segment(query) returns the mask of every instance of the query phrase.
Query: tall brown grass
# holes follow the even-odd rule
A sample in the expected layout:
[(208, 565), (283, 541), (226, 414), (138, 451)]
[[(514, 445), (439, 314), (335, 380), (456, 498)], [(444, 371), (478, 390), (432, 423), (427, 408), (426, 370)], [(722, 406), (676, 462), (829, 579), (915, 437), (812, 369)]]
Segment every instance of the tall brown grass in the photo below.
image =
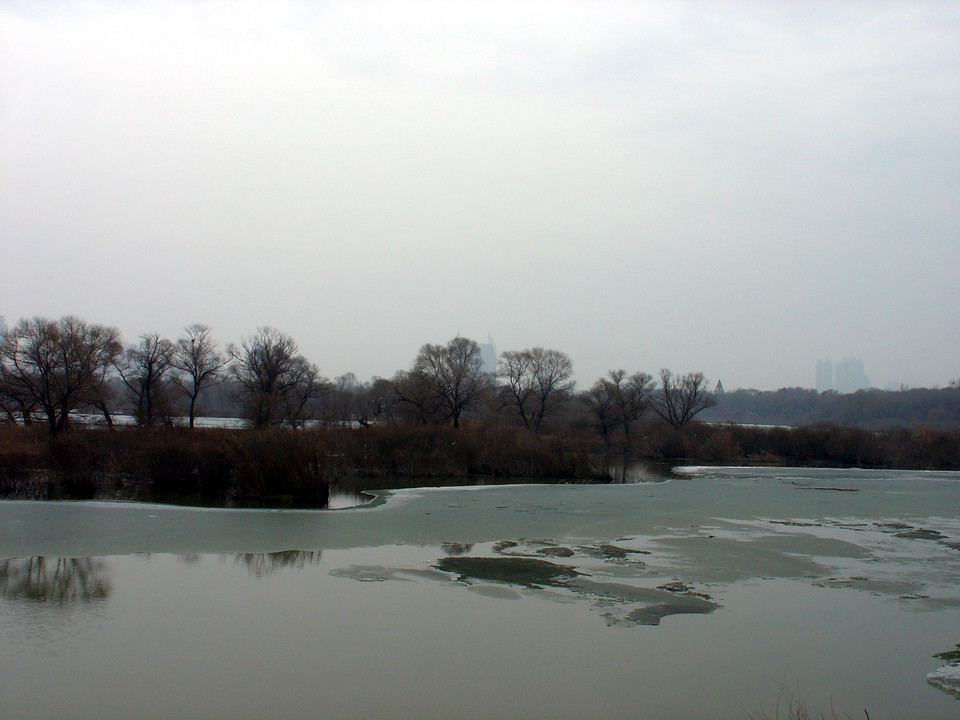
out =
[(273, 504), (323, 506), (332, 487), (362, 485), (363, 479), (377, 479), (381, 488), (395, 478), (489, 477), (571, 481), (605, 480), (612, 463), (634, 460), (689, 461), (722, 464), (751, 464), (960, 470), (960, 432), (928, 428), (870, 431), (855, 427), (822, 425), (795, 428), (692, 424), (678, 430), (658, 421), (644, 424), (629, 447), (605, 445), (597, 435), (581, 427), (540, 434), (511, 424), (469, 423), (460, 430), (434, 425), (402, 424), (352, 428), (339, 427), (283, 430), (157, 428), (77, 429), (51, 438), (40, 428), (0, 425), (0, 497), (174, 499), (211, 502), (247, 502), (266, 499)]

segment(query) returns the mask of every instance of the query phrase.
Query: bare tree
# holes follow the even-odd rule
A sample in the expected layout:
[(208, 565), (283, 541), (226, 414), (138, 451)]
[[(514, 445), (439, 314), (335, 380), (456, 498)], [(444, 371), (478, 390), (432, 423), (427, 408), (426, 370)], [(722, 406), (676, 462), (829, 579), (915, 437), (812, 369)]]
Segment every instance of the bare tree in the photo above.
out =
[(358, 424), (365, 427), (386, 416), (395, 401), (393, 383), (387, 379), (376, 377), (369, 382), (361, 383), (353, 372), (348, 372), (333, 379), (324, 397), (323, 410), (324, 421), (339, 424)]
[(352, 422), (358, 414), (360, 401), (363, 391), (363, 387), (354, 373), (348, 372), (333, 379), (326, 397), (323, 415), (324, 421), (336, 424), (344, 424)]
[(172, 419), (171, 379), (170, 374), (175, 349), (172, 342), (156, 333), (141, 335), (139, 345), (128, 348), (122, 361), (117, 362), (116, 367), (129, 392), (134, 413), (138, 425), (148, 427), (153, 426), (159, 419), (168, 422)]
[(400, 409), (404, 409), (415, 417), (417, 421), (423, 424), (438, 422), (442, 419), (441, 405), (442, 401), (442, 395), (430, 380), (429, 376), (426, 371), (416, 366), (409, 371), (398, 371), (392, 381), (392, 392)]
[(0, 354), (5, 392), (20, 398), (26, 408), (36, 407), (45, 418), (52, 436), (67, 428), (71, 411), (81, 406), (94, 403), (106, 371), (121, 354), (120, 333), (116, 329), (86, 322), (72, 316), (66, 316), (58, 320), (43, 318), (24, 319), (6, 333), (0, 348)]
[(396, 404), (397, 400), (393, 384), (389, 379), (378, 377), (373, 377), (370, 382), (364, 384), (362, 397), (358, 408), (359, 413), (356, 419), (361, 426), (366, 427), (378, 421), (390, 422), (392, 418), (392, 409)]
[(533, 390), (530, 380), (531, 370), (531, 360), (528, 351), (504, 351), (498, 359), (497, 376), (501, 382), (498, 391), (502, 406), (515, 411), (522, 423), (529, 428), (531, 424), (530, 411), (530, 401)]
[(586, 404), (590, 409), (597, 429), (605, 443), (611, 444), (616, 424), (616, 419), (614, 409), (614, 402), (610, 384), (604, 377), (596, 381), (582, 396)]
[(631, 429), (642, 417), (651, 404), (651, 397), (654, 385), (653, 379), (649, 374), (642, 372), (634, 373), (628, 377), (623, 369), (609, 372), (609, 377), (614, 389), (614, 405), (616, 418), (623, 432), (625, 443), (628, 447), (632, 441)]
[(4, 361), (3, 347), (8, 341), (8, 332), (5, 328), (0, 335), (0, 409), (7, 417), (9, 421), (14, 423), (21, 422), (25, 425), (33, 425), (34, 415), (38, 408), (38, 404), (35, 398), (22, 383), (18, 382), (16, 374), (13, 367)]
[(36, 401), (28, 394), (21, 392), (17, 387), (7, 376), (7, 371), (0, 365), (0, 409), (9, 422), (17, 423), (21, 422), (25, 425), (33, 425), (34, 415), (38, 408)]
[(702, 372), (690, 373), (680, 376), (675, 376), (665, 368), (660, 371), (659, 380), (659, 387), (653, 398), (653, 408), (656, 413), (676, 429), (680, 429), (694, 418), (700, 412), (716, 404), (716, 398), (708, 391), (706, 378)]
[(453, 427), (459, 429), (462, 415), (480, 405), (485, 395), (492, 387), (492, 377), (481, 369), (479, 345), (474, 340), (458, 337), (449, 341), (445, 346), (429, 344), (422, 346), (410, 372), (398, 374), (396, 386), (399, 400), (416, 407), (423, 423), (439, 419), (452, 421)]
[(322, 390), (318, 369), (297, 353), (298, 347), (292, 338), (271, 327), (261, 327), (253, 337), (244, 339), (239, 347), (232, 344), (228, 349), (231, 361), (230, 369), (240, 388), (245, 415), (257, 429), (277, 426), (287, 422), (292, 425), (302, 424), (308, 401), (318, 396)]
[(321, 376), (317, 366), (299, 355), (292, 360), (289, 375), (289, 390), (284, 393), (281, 420), (292, 427), (302, 427), (311, 415), (316, 416), (310, 409), (311, 403), (322, 398), (328, 391), (329, 382)]
[(605, 440), (609, 443), (617, 429), (621, 430), (625, 450), (628, 450), (632, 443), (631, 430), (650, 406), (653, 387), (653, 379), (649, 374), (640, 372), (627, 376), (623, 369), (609, 371), (608, 377), (597, 380), (588, 393), (587, 398), (596, 418), (598, 427)]
[(562, 404), (574, 389), (575, 383), (570, 379), (574, 368), (568, 355), (560, 351), (536, 348), (520, 351), (508, 351), (502, 354), (498, 364), (497, 376), (503, 381), (499, 389), (503, 405), (513, 410), (528, 429), (539, 431), (545, 417)]
[(121, 393), (117, 391), (124, 383), (113, 370), (115, 370), (115, 365), (103, 367), (100, 373), (100, 378), (96, 385), (96, 393), (90, 405), (101, 413), (109, 428), (113, 429), (113, 408), (115, 400)]
[(180, 373), (176, 379), (177, 384), (188, 398), (188, 411), (189, 427), (194, 428), (197, 402), (200, 395), (203, 391), (218, 382), (228, 361), (226, 357), (219, 352), (208, 326), (198, 323), (187, 326), (184, 330), (185, 335), (177, 340), (172, 359), (172, 366)]

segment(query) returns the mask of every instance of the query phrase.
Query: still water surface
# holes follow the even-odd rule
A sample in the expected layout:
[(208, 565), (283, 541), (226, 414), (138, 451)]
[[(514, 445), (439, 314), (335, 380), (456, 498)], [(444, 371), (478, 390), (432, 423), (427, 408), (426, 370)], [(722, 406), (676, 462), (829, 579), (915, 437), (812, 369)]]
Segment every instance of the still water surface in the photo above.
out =
[(800, 698), (813, 710), (879, 718), (957, 718), (960, 700), (925, 681), (943, 662), (932, 656), (960, 642), (960, 474), (690, 467), (683, 477), (660, 483), (600, 486), (504, 486), (410, 490), (386, 494), (371, 505), (328, 511), (202, 510), (138, 504), (1, 502), (0, 517), (0, 718), (196, 718), (563, 717), (734, 718), (776, 714), (777, 698)]

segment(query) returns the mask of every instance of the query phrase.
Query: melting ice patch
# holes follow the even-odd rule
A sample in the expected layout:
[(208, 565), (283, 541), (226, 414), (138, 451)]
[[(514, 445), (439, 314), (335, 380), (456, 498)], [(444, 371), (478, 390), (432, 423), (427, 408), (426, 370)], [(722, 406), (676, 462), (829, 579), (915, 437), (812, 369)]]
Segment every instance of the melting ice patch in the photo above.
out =
[[(515, 600), (527, 595), (558, 602), (580, 602), (599, 612), (609, 626), (659, 625), (663, 618), (674, 615), (711, 613), (721, 606), (687, 582), (673, 581), (652, 588), (636, 584), (639, 578), (655, 577), (646, 571), (645, 563), (635, 557), (648, 552), (628, 547), (631, 539), (626, 538), (621, 542), (569, 546), (543, 540), (521, 541), (502, 541), (486, 544), (475, 554), (464, 554), (464, 548), (444, 546), (447, 555), (439, 559), (428, 568), (404, 568), (354, 565), (332, 571), (330, 575), (349, 578), (363, 582), (407, 581), (420, 578), (459, 584), (473, 593), (491, 598)], [(634, 582), (612, 582), (611, 577)], [(571, 560), (575, 565), (556, 560)]]
[(954, 666), (944, 666), (927, 675), (927, 682), (934, 687), (960, 699), (960, 667)]

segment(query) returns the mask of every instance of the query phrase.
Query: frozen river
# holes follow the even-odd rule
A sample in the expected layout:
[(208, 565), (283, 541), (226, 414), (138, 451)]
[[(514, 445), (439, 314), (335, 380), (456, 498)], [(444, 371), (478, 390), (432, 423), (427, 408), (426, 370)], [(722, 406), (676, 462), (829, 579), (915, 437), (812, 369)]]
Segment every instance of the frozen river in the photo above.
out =
[(960, 699), (926, 677), (947, 662), (934, 656), (960, 644), (960, 473), (734, 468), (689, 468), (667, 482), (620, 485), (524, 485), (408, 490), (385, 493), (370, 505), (329, 511), (204, 510), (140, 504), (0, 502), (0, 718), (736, 718), (785, 716), (785, 705), (799, 700), (818, 713), (885, 718), (957, 718)]

